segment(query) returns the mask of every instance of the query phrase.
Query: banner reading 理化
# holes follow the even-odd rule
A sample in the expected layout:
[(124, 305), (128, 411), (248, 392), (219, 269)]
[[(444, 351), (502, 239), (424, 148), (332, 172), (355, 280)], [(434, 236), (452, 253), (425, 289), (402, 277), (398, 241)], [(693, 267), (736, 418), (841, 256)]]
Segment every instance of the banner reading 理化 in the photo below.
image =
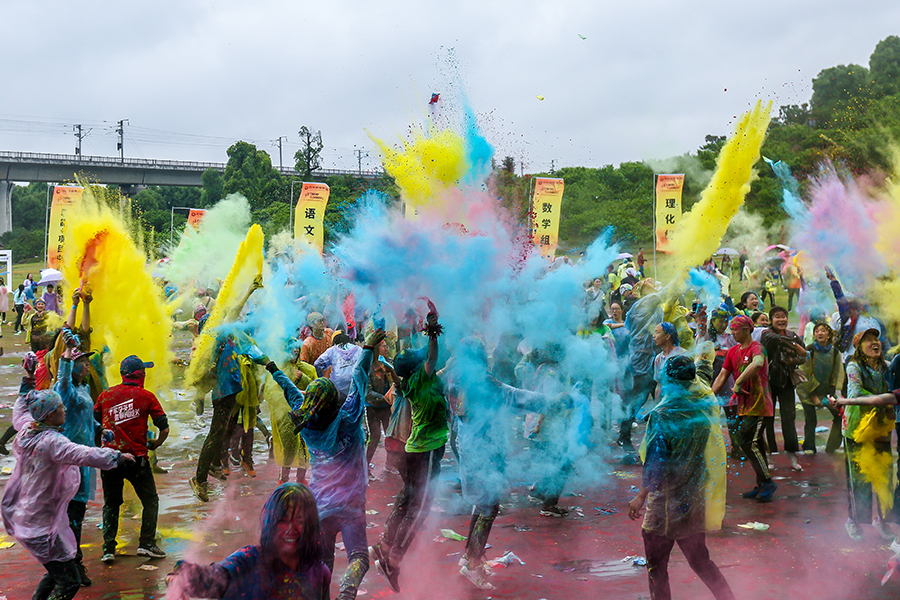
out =
[(532, 236), (533, 242), (542, 255), (550, 259), (554, 259), (558, 243), (558, 233), (559, 229), (561, 205), (564, 189), (564, 180), (559, 178), (536, 178), (531, 212), (532, 222)]
[(317, 248), (322, 254), (324, 246), (324, 215), (330, 192), (329, 186), (322, 183), (310, 183), (304, 182), (297, 202), (294, 220), (294, 238), (305, 240)]
[(662, 252), (668, 253), (670, 236), (675, 229), (682, 216), (682, 196), (685, 174), (658, 174), (656, 178), (655, 193), (656, 197), (655, 208), (655, 229), (656, 249)]
[(197, 209), (191, 208), (187, 220), (187, 224), (191, 226), (197, 231), (201, 222), (207, 211), (206, 209)]
[(80, 205), (84, 188), (79, 186), (54, 186), (50, 211), (46, 262), (48, 268), (60, 269), (67, 227), (66, 214), (69, 210)]

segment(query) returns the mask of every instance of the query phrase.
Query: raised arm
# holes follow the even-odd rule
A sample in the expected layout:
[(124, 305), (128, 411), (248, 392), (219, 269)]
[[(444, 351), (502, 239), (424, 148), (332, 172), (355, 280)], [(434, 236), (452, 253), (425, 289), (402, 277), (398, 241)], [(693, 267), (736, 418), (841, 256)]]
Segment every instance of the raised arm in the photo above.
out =
[(239, 316), (250, 296), (257, 290), (263, 288), (262, 275), (257, 275), (254, 279), (241, 299), (228, 315), (226, 320), (229, 322), (236, 320)]

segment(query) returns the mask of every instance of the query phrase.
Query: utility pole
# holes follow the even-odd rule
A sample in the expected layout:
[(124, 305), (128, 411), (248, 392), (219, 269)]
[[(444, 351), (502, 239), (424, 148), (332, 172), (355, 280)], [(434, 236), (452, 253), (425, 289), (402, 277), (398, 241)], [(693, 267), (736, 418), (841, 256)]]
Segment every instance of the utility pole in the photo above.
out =
[(77, 140), (77, 145), (75, 150), (75, 154), (78, 160), (81, 160), (82, 154), (82, 140), (90, 133), (90, 129), (83, 132), (81, 123), (73, 126), (74, 135), (76, 136)]
[(551, 174), (555, 173), (555, 164), (556, 160), (555, 159), (551, 159), (551, 165), (550, 172)]
[[(361, 174), (361, 161), (364, 149), (361, 148), (359, 149), (354, 150), (354, 152), (357, 156), (358, 160), (358, 171), (360, 176)], [(368, 156), (367, 152), (365, 156)]]
[(116, 130), (118, 136), (117, 149), (120, 155), (120, 161), (124, 161), (124, 123), (129, 121), (128, 119), (118, 120), (118, 126)]
[(273, 141), (273, 144), (278, 146), (279, 152), (279, 171), (283, 170), (282, 147), (282, 141), (287, 141), (287, 136), (279, 136), (278, 139)]

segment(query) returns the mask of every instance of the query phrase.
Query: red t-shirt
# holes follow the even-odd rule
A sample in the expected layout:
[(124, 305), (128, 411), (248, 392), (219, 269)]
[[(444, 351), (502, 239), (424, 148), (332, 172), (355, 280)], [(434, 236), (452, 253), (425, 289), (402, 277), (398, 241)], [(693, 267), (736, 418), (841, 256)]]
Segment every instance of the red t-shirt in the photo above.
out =
[(131, 453), (137, 457), (147, 456), (148, 452), (147, 444), (148, 418), (156, 419), (166, 415), (154, 394), (138, 385), (120, 384), (103, 391), (95, 403), (94, 411), (101, 414), (101, 424), (103, 428), (111, 430), (114, 434), (114, 440), (110, 443), (103, 442), (103, 447), (113, 448), (125, 453)]
[(756, 416), (763, 417), (774, 416), (774, 409), (768, 382), (768, 365), (764, 348), (759, 342), (753, 341), (744, 349), (740, 344), (728, 349), (722, 368), (731, 372), (735, 381), (751, 363), (755, 356), (761, 356), (763, 360), (763, 365), (751, 379), (742, 383), (740, 393), (734, 393), (732, 397), (737, 403), (739, 416)]

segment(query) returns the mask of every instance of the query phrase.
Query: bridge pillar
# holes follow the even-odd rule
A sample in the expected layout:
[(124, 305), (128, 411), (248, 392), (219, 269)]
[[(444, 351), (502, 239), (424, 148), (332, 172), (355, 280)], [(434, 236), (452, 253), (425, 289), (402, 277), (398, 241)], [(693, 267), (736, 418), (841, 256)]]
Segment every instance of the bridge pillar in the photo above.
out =
[(11, 200), (12, 190), (14, 186), (13, 182), (4, 180), (0, 180), (0, 234), (6, 233), (12, 229), (12, 219)]

